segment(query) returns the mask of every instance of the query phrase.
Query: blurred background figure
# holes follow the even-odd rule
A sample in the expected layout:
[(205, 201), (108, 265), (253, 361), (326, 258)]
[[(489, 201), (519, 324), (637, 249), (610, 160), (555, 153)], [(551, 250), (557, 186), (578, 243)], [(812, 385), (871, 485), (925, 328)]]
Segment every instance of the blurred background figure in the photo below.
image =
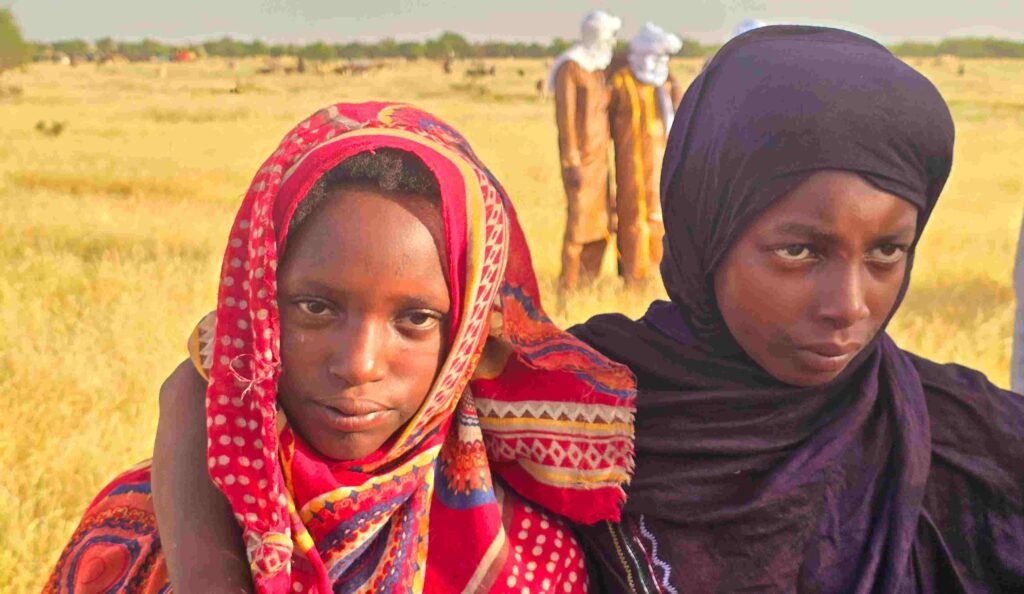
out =
[(581, 40), (556, 59), (549, 76), (549, 86), (555, 94), (557, 127), (563, 184), (567, 198), (568, 213), (562, 251), (562, 266), (559, 282), (560, 291), (574, 290), (582, 283), (588, 283), (598, 276), (609, 234), (609, 172), (608, 153), (610, 142), (608, 115), (608, 89), (604, 70), (610, 63), (615, 45), (615, 35), (621, 27), (621, 20), (602, 11), (594, 11), (584, 18), (581, 25)]
[(736, 37), (750, 31), (766, 26), (766, 22), (756, 19), (746, 19), (740, 23), (734, 28), (733, 37)]
[(683, 47), (678, 37), (647, 22), (631, 40), (625, 63), (611, 72), (611, 98), (609, 106), (609, 118), (614, 146), (616, 190), (613, 217), (618, 221), (613, 225), (617, 230), (618, 270), (628, 286), (643, 280), (661, 262), (663, 227), (659, 190), (659, 177), (668, 131), (682, 94), (681, 86), (669, 73), (669, 58)]
[[(732, 35), (726, 42), (747, 32), (763, 27), (768, 24), (758, 19), (746, 19), (737, 24), (733, 30)], [(707, 57), (701, 68), (702, 72), (714, 57), (714, 53)]]
[(1014, 275), (1014, 284), (1017, 304), (1013, 338), (1013, 346), (1010, 365), (1011, 381), (1011, 390), (1018, 393), (1024, 394), (1024, 221), (1022, 221), (1016, 256)]

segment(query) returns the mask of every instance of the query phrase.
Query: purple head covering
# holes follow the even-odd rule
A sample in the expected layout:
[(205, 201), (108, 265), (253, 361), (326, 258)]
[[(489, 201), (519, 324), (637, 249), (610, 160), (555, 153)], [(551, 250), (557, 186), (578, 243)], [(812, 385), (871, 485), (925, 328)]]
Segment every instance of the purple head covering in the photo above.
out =
[(669, 137), (662, 171), (661, 192), (666, 232), (662, 274), (669, 296), (688, 316), (691, 327), (706, 340), (721, 340), (723, 326), (713, 299), (711, 276), (733, 243), (759, 214), (817, 169), (854, 170), (881, 189), (904, 198), (919, 209), (919, 231), (923, 228), (948, 177), (952, 160), (954, 129), (949, 109), (932, 83), (874, 41), (846, 31), (811, 27), (777, 26), (755, 29), (727, 43), (691, 85), (682, 101)]
[[(992, 573), (967, 545), (951, 553), (946, 541), (996, 542), (997, 538), (976, 528), (974, 517), (925, 500), (934, 458), (947, 491), (967, 498), (1020, 478), (1024, 445), (1019, 435), (978, 465), (962, 455), (967, 442), (948, 446), (949, 436), (963, 434), (965, 426), (945, 407), (940, 418), (930, 414), (926, 388), (961, 403), (963, 380), (899, 349), (883, 330), (835, 380), (823, 386), (797, 388), (772, 377), (745, 354), (728, 331), (715, 303), (712, 275), (731, 246), (760, 214), (817, 169), (856, 171), (874, 185), (917, 206), (919, 236), (951, 171), (954, 132), (950, 113), (934, 85), (879, 44), (851, 32), (815, 27), (771, 26), (744, 34), (726, 44), (686, 92), (669, 138), (661, 180), (666, 236), (662, 272), (671, 302), (656, 303), (639, 323), (614, 314), (596, 317), (573, 331), (611, 358), (628, 364), (638, 377), (636, 432), (637, 466), (625, 510), (624, 526), (614, 538), (615, 548), (628, 547), (632, 533), (649, 554), (661, 587), (700, 591), (900, 592), (929, 591), (944, 576), (964, 582), (965, 570)], [(971, 417), (971, 424), (997, 426), (1003, 438), (1024, 427), (1024, 406), (991, 387), (984, 395), (1003, 418)], [(1020, 485), (1006, 491), (1007, 504), (1019, 506), (999, 530), (1021, 530), (997, 555), (1011, 563), (1024, 544)], [(945, 478), (966, 472), (978, 479), (969, 485)], [(601, 556), (603, 540), (584, 530), (584, 534)], [(1012, 568), (1006, 574), (1021, 579), (1024, 568)], [(911, 260), (900, 296), (906, 292)]]

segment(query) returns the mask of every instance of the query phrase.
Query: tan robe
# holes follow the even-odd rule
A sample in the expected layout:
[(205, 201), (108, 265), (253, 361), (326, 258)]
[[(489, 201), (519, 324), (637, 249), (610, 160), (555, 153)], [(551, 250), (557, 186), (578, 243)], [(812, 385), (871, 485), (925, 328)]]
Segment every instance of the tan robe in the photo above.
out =
[[(615, 150), (617, 241), (620, 274), (629, 282), (645, 278), (661, 261), (664, 230), (659, 193), (660, 172), (665, 150), (667, 135), (664, 119), (659, 109), (655, 86), (639, 82), (628, 67), (622, 67), (612, 75), (609, 117)], [(679, 86), (670, 78), (664, 85), (675, 108), (681, 98)]]
[[(608, 91), (605, 72), (601, 69), (589, 73), (570, 59), (559, 67), (555, 81), (556, 117), (563, 179), (568, 205), (567, 222), (563, 245), (561, 286), (570, 289), (575, 288), (581, 279), (588, 280), (597, 276), (609, 234), (609, 173), (608, 152), (610, 145), (608, 114)], [(582, 182), (578, 188), (571, 188), (564, 175), (566, 168), (579, 167)]]

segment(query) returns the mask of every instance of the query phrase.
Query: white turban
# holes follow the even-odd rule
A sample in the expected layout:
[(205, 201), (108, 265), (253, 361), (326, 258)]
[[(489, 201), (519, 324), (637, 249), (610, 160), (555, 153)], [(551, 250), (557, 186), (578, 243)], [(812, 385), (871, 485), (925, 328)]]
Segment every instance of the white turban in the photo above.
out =
[(676, 35), (667, 32), (652, 23), (645, 23), (638, 33), (631, 39), (629, 47), (629, 66), (635, 77), (643, 83), (655, 85), (662, 85), (667, 79), (669, 72), (668, 62), (670, 55), (678, 52), (682, 47), (682, 42)]
[(581, 39), (556, 59), (549, 74), (548, 87), (553, 91), (558, 69), (567, 61), (573, 61), (586, 71), (591, 72), (606, 68), (611, 61), (615, 46), (615, 36), (621, 27), (621, 19), (603, 11), (597, 10), (586, 15), (581, 22)]
[[(608, 42), (613, 40), (617, 33), (621, 28), (622, 23), (621, 19), (600, 10), (596, 10), (586, 15), (581, 22), (581, 40), (583, 45), (595, 48), (599, 46), (608, 47)], [(609, 48), (614, 49), (613, 43)]]
[(647, 22), (643, 26), (631, 40), (629, 45), (631, 53), (643, 53), (671, 55), (681, 50), (682, 42), (676, 35), (667, 32), (655, 25)]

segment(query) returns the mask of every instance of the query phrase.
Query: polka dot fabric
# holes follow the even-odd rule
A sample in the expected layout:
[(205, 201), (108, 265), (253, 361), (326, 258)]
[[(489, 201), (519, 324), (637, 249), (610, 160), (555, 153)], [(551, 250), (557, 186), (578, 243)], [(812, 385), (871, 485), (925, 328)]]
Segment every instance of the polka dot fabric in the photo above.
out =
[(587, 592), (587, 573), (583, 552), (568, 528), (548, 514), (530, 505), (524, 505), (513, 514), (509, 534), (512, 556), (504, 586), (511, 592), (523, 594), (557, 592)]

